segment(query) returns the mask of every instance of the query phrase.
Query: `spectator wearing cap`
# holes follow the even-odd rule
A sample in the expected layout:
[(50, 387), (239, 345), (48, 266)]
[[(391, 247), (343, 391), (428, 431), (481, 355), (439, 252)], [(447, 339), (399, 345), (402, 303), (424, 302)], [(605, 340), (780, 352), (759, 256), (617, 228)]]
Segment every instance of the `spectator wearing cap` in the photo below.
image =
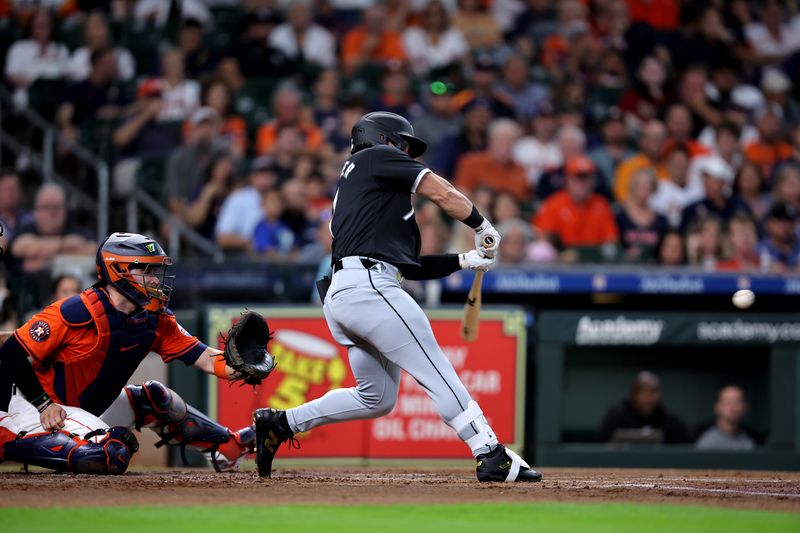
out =
[(666, 218), (672, 227), (679, 227), (683, 211), (687, 206), (703, 198), (702, 186), (699, 182), (690, 184), (688, 178), (688, 173), (690, 166), (690, 158), (687, 149), (682, 146), (678, 146), (667, 155), (665, 163), (669, 178), (664, 180), (659, 180), (656, 191), (650, 199), (650, 205), (654, 211)]
[(229, 57), (222, 60), (219, 66), (220, 74), (234, 66), (229, 61), (234, 57), (238, 65), (238, 69), (244, 77), (263, 76), (273, 76), (277, 78), (281, 78), (289, 75), (295, 71), (295, 61), (289, 58), (283, 49), (273, 44), (271, 36), (275, 26), (282, 21), (275, 13), (268, 10), (256, 10), (245, 15), (242, 24), (242, 32), (232, 49)]
[[(6, 243), (10, 242), (13, 238), (17, 228), (25, 226), (29, 224), (33, 221), (33, 214), (22, 208), (22, 189), (20, 179), (16, 173), (10, 172), (2, 172), (0, 175), (0, 226), (3, 230), (3, 234), (0, 239), (5, 238)], [(3, 248), (7, 249), (4, 245)]]
[(35, 273), (49, 267), (55, 257), (62, 254), (73, 255), (94, 255), (97, 245), (86, 229), (70, 223), (65, 190), (57, 184), (44, 184), (37, 190), (34, 203), (33, 220), (26, 225), (18, 227), (9, 247), (10, 255), (24, 273)]
[(636, 172), (632, 177), (630, 183), (630, 194), (628, 200), (621, 206), (616, 215), (616, 222), (619, 232), (621, 242), (628, 260), (639, 262), (651, 257), (661, 237), (667, 230), (669, 226), (666, 218), (654, 211), (651, 205), (651, 200), (658, 184), (658, 180), (650, 169), (644, 168)]
[(178, 34), (178, 46), (183, 54), (185, 71), (189, 78), (199, 78), (215, 69), (218, 59), (215, 53), (213, 53), (203, 41), (205, 30), (204, 25), (196, 19), (186, 17), (183, 21)]
[(272, 108), (275, 118), (259, 127), (256, 136), (256, 145), (255, 150), (258, 155), (271, 155), (276, 149), (281, 130), (289, 128), (294, 129), (301, 137), (302, 146), (309, 152), (316, 152), (322, 149), (324, 141), (322, 131), (314, 124), (303, 118), (302, 107), (302, 101), (300, 93), (294, 86), (288, 84), (278, 88), (274, 95)]
[(467, 103), (461, 110), (463, 121), (460, 131), (455, 135), (444, 138), (441, 142), (438, 151), (432, 154), (431, 166), (434, 171), (444, 176), (453, 178), (457, 163), (464, 154), (481, 152), (486, 149), (488, 127), (493, 118), (491, 102), (484, 98), (475, 98)]
[(450, 24), (450, 16), (443, 2), (436, 0), (432, 0), (427, 3), (420, 13), (420, 26), (409, 26), (402, 34), (403, 46), (412, 71), (418, 76), (423, 76), (433, 69), (437, 69), (461, 62), (469, 51), (469, 46), (461, 31)]
[(496, 192), (505, 191), (512, 193), (519, 201), (529, 200), (529, 187), (525, 169), (512, 160), (512, 151), (514, 144), (520, 136), (520, 129), (514, 121), (507, 119), (496, 119), (489, 127), (487, 148), (485, 152), (464, 155), (459, 161), (455, 175), (455, 185), (468, 194), (479, 185), (484, 185)]
[(680, 145), (685, 146), (691, 157), (710, 154), (711, 150), (691, 137), (693, 129), (692, 116), (688, 108), (684, 105), (679, 103), (674, 103), (667, 109), (665, 117), (665, 124), (667, 131), (667, 139), (662, 150), (666, 153), (672, 150), (675, 146)]
[(518, 140), (513, 149), (514, 160), (525, 168), (530, 185), (535, 187), (543, 173), (555, 171), (561, 167), (563, 163), (561, 148), (557, 139), (558, 127), (557, 111), (549, 100), (543, 100), (529, 110), (530, 134)]
[(227, 252), (246, 252), (251, 249), (253, 234), (258, 223), (263, 217), (263, 197), (266, 191), (277, 186), (278, 178), (272, 167), (272, 161), (267, 156), (255, 159), (251, 165), (248, 177), (248, 185), (233, 192), (226, 198), (221, 207), (214, 231), (217, 244)]
[(214, 143), (220, 128), (220, 117), (214, 109), (207, 107), (200, 107), (191, 116), (191, 134), (184, 146), (174, 152), (168, 159), (166, 169), (166, 190), (167, 204), (171, 212), (186, 222), (191, 218), (188, 213), (189, 201), (197, 196), (202, 189), (212, 163), (226, 151)]
[(365, 65), (374, 64), (384, 64), (391, 61), (402, 62), (406, 61), (406, 56), (401, 35), (386, 28), (386, 8), (378, 3), (363, 10), (361, 24), (347, 33), (344, 37), (341, 47), (341, 64), (346, 75), (352, 74)]
[(458, 98), (464, 100), (482, 98), (490, 102), (493, 115), (498, 118), (516, 118), (513, 99), (506, 93), (497, 88), (497, 64), (491, 53), (481, 52), (474, 57), (474, 67), (472, 75), (472, 84), (470, 89), (462, 91)]
[[(561, 127), (558, 132), (557, 137), (561, 161), (567, 162), (572, 158), (585, 155), (586, 137), (582, 129), (575, 125), (569, 124)], [(557, 168), (543, 173), (538, 181), (536, 188), (536, 197), (541, 200), (564, 188), (566, 179), (566, 172), (565, 163)], [(593, 183), (595, 192), (609, 198), (610, 194), (606, 185), (608, 180), (599, 172), (595, 165), (594, 170), (596, 177)]]
[(760, 267), (760, 260), (757, 248), (758, 244), (758, 232), (755, 220), (749, 215), (741, 213), (734, 216), (727, 224), (725, 240), (726, 248), (725, 258), (717, 262), (716, 271), (758, 271)]
[[(225, 146), (233, 155), (240, 157), (245, 154), (248, 146), (247, 129), (245, 120), (233, 111), (233, 92), (229, 85), (221, 78), (212, 78), (203, 86), (202, 99), (202, 105), (214, 110), (220, 118), (220, 128), (216, 140), (221, 146)], [(188, 138), (191, 134), (192, 120), (187, 120), (184, 124), (184, 137)]]
[(667, 132), (663, 122), (656, 120), (651, 120), (644, 125), (639, 142), (639, 152), (619, 165), (615, 176), (613, 189), (616, 200), (623, 203), (628, 197), (630, 177), (641, 168), (650, 168), (660, 180), (669, 178), (663, 159), (664, 153), (663, 151), (667, 136)]
[(792, 146), (781, 138), (781, 129), (782, 110), (778, 105), (770, 103), (756, 113), (756, 126), (760, 137), (746, 146), (744, 152), (746, 158), (759, 166), (764, 176), (771, 177), (775, 164), (790, 157), (792, 153)]
[[(792, 88), (792, 82), (783, 70), (772, 67), (764, 70), (760, 85), (767, 103), (772, 103), (776, 105), (781, 109), (783, 121), (781, 126), (788, 128), (800, 123), (800, 105), (794, 100), (790, 96)], [(800, 23), (797, 28), (800, 29)]]
[[(633, 156), (635, 152), (628, 146), (628, 133), (624, 121), (624, 115), (618, 107), (610, 107), (604, 117), (601, 128), (602, 142), (587, 154), (593, 161), (602, 175), (608, 178), (615, 176), (617, 169), (621, 162)], [(608, 183), (606, 188), (611, 189), (613, 184)]]
[(287, 3), (286, 22), (277, 26), (269, 35), (269, 44), (282, 52), (289, 58), (299, 63), (308, 63), (322, 67), (333, 67), (336, 62), (335, 54), (336, 46), (334, 38), (329, 31), (313, 22), (314, 18), (313, 3), (309, 0), (300, 0)]
[(703, 187), (704, 198), (686, 207), (682, 214), (680, 229), (686, 232), (696, 219), (713, 216), (725, 223), (738, 213), (750, 214), (750, 207), (739, 198), (732, 194), (734, 176), (731, 168), (720, 158), (716, 156), (706, 156), (696, 162), (696, 169)]
[(113, 48), (117, 65), (117, 71), (119, 79), (126, 82), (132, 79), (136, 72), (134, 59), (130, 52), (124, 47), (114, 45), (111, 40), (108, 22), (104, 14), (98, 11), (94, 11), (87, 16), (84, 28), (84, 44), (71, 54), (67, 68), (67, 74), (72, 82), (81, 82), (88, 78), (92, 69), (91, 57), (93, 52), (109, 47)]
[(745, 33), (747, 40), (755, 55), (754, 60), (759, 64), (774, 64), (782, 62), (785, 58), (800, 50), (800, 33), (798, 29), (800, 25), (800, 19), (796, 14), (793, 18), (788, 17), (781, 2), (774, 0), (767, 0), (762, 3), (761, 10), (761, 22), (752, 22), (745, 27)]
[(452, 25), (458, 29), (464, 36), (470, 49), (491, 48), (499, 44), (502, 38), (502, 31), (493, 16), (489, 13), (485, 4), (482, 0), (459, 0), (456, 12), (452, 14)]
[(76, 143), (80, 137), (79, 127), (91, 119), (110, 120), (118, 118), (123, 114), (125, 106), (129, 105), (129, 98), (125, 91), (117, 82), (117, 61), (114, 50), (110, 48), (102, 48), (93, 51), (91, 55), (92, 69), (88, 78), (69, 87), (64, 95), (64, 99), (57, 112), (56, 119), (61, 134), (68, 140)]
[(800, 259), (800, 245), (795, 230), (795, 224), (797, 220), (797, 212), (792, 208), (784, 204), (774, 204), (767, 215), (765, 225), (765, 236), (759, 244), (759, 251), (761, 259), (761, 266), (763, 271), (781, 273), (791, 270), (797, 270)]
[(17, 107), (22, 108), (27, 107), (28, 98), (27, 90), (37, 79), (51, 80), (60, 79), (65, 75), (69, 57), (69, 51), (64, 45), (54, 40), (54, 20), (49, 10), (45, 8), (38, 8), (31, 17), (25, 30), (26, 38), (14, 42), (8, 50), (5, 60), (5, 78), (14, 90), (14, 102)]
[(565, 167), (566, 183), (564, 190), (556, 192), (544, 201), (533, 221), (534, 226), (545, 234), (557, 247), (568, 248), (602, 245), (608, 243), (616, 243), (619, 239), (619, 234), (610, 205), (604, 197), (593, 192), (596, 170), (594, 163), (587, 156), (575, 156), (568, 160)]
[(438, 153), (440, 145), (446, 138), (456, 136), (461, 128), (462, 120), (460, 116), (456, 114), (453, 99), (454, 90), (452, 85), (447, 80), (431, 82), (427, 87), (426, 96), (426, 112), (419, 117), (411, 121), (416, 136), (426, 142), (428, 146), (427, 154), (430, 159)]

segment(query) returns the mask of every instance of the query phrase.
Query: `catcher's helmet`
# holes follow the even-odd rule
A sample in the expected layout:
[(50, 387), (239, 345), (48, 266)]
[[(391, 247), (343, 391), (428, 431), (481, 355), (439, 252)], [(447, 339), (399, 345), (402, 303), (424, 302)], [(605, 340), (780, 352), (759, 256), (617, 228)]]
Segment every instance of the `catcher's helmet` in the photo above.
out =
[(351, 154), (368, 147), (391, 143), (404, 152), (408, 147), (408, 154), (413, 158), (421, 156), (425, 151), (427, 147), (425, 142), (414, 136), (413, 128), (407, 119), (397, 114), (389, 112), (371, 112), (361, 117), (354, 126), (351, 133)]
[(171, 294), (174, 276), (166, 276), (167, 267), (173, 263), (160, 245), (154, 240), (139, 234), (118, 232), (110, 235), (99, 247), (96, 258), (96, 266), (99, 281), (96, 286), (112, 286), (132, 302), (138, 306), (149, 311), (160, 311), (166, 308)]

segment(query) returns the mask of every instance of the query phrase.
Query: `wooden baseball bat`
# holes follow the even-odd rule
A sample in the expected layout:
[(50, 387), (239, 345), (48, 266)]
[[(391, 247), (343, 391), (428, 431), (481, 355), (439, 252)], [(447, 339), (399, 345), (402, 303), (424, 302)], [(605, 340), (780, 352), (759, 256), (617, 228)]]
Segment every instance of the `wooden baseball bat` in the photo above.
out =
[[(484, 271), (478, 271), (475, 276), (464, 306), (464, 316), (462, 320), (461, 335), (463, 339), (469, 342), (475, 341), (478, 337), (479, 323), (479, 317), (482, 303), (481, 298), (482, 286)], [(485, 250), (491, 248), (494, 244), (494, 237), (487, 235), (483, 238), (482, 245)]]

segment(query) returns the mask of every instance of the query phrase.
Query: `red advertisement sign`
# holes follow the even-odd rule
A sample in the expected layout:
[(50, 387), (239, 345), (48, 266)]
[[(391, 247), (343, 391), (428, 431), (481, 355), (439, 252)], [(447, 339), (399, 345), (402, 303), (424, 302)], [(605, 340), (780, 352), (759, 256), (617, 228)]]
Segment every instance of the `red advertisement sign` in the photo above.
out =
[[(215, 379), (211, 407), (222, 424), (237, 428), (250, 424), (252, 410), (265, 406), (287, 409), (319, 397), (334, 388), (355, 386), (355, 381), (347, 361), (347, 350), (332, 339), (320, 309), (316, 308), (256, 309), (266, 316), (275, 336), (269, 347), (278, 367), (260, 387), (233, 386)], [(523, 412), (525, 340), (524, 317), (520, 311), (486, 311), (482, 315), (479, 338), (474, 342), (463, 341), (459, 336), (461, 313), (456, 311), (434, 311), (428, 313), (439, 344), (475, 400), (479, 403), (502, 443), (521, 443)], [(453, 430), (442, 421), (429, 397), (410, 375), (403, 373), (397, 405), (390, 414), (381, 418), (321, 426), (298, 436), (302, 450), (281, 452), (297, 457), (428, 458), (463, 458), (468, 452)], [(209, 311), (210, 338), (227, 329), (238, 314), (238, 310), (214, 308)]]

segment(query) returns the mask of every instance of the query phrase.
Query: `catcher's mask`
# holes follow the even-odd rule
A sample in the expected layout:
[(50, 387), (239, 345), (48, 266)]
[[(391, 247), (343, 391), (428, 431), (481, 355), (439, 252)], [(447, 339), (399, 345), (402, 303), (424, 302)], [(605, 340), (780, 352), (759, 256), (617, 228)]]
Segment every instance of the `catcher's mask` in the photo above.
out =
[(427, 147), (425, 142), (414, 136), (414, 131), (409, 121), (400, 115), (389, 112), (371, 112), (361, 117), (354, 126), (351, 133), (351, 154), (354, 154), (360, 150), (380, 144), (392, 144), (402, 151), (406, 151), (413, 158), (421, 156), (425, 151)]
[(150, 311), (161, 311), (167, 307), (173, 287), (174, 276), (167, 276), (167, 267), (173, 263), (163, 249), (156, 241), (139, 234), (118, 232), (111, 235), (100, 245), (96, 258), (96, 265), (98, 276), (98, 286), (112, 286), (133, 303), (143, 309)]

